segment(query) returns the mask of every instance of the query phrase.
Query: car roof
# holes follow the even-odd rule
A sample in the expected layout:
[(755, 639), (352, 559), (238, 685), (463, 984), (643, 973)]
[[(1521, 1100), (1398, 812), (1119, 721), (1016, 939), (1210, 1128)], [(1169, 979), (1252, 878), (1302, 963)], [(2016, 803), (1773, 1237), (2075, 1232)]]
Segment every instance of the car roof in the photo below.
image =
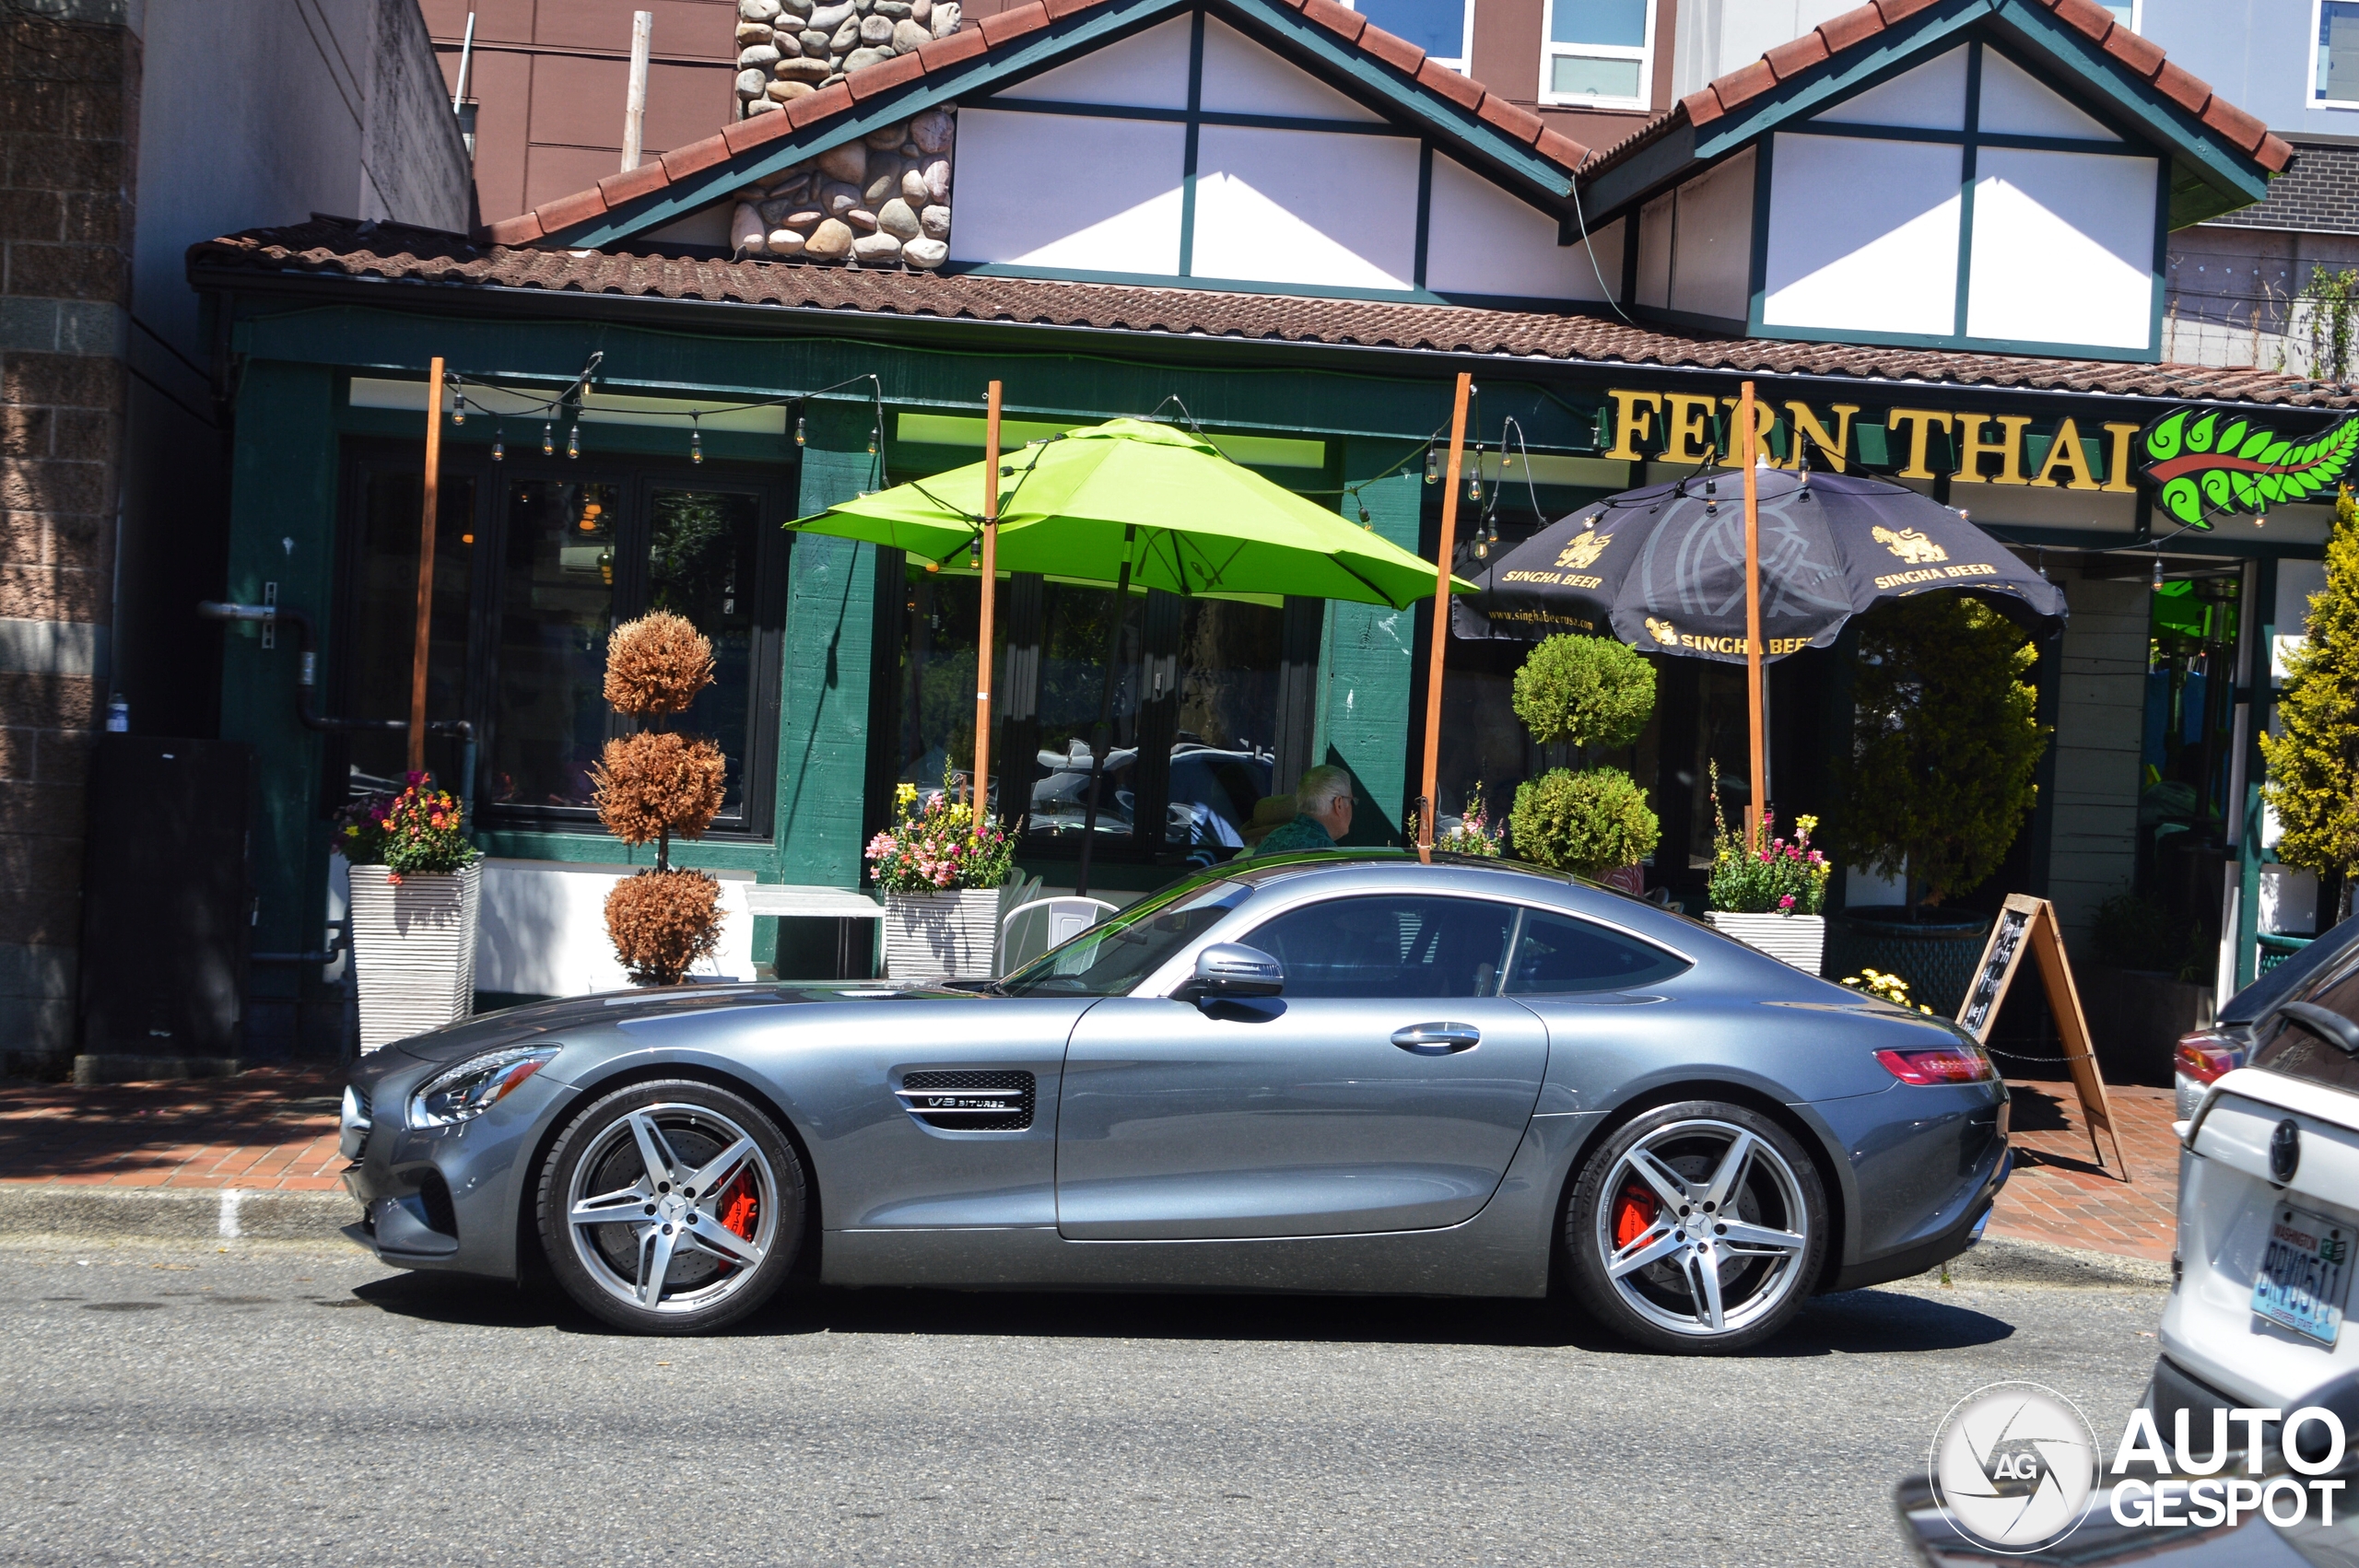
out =
[[(1301, 851), (1227, 861), (1211, 868), (1206, 874), (1256, 885), (1308, 872), (1329, 869), (1367, 868), (1427, 870), (1412, 850), (1392, 848), (1347, 847), (1337, 849)], [(1434, 852), (1431, 869), (1472, 870), (1527, 880), (1555, 887), (1579, 885), (1597, 889), (1601, 885), (1572, 875), (1522, 862), (1485, 857)]]

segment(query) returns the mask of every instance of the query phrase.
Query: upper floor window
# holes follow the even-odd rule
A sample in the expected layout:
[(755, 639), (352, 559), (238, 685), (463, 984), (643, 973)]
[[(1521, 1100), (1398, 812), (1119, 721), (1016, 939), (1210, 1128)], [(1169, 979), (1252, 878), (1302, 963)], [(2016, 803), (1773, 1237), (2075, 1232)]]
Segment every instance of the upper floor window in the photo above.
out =
[(1546, 19), (1540, 99), (1548, 104), (1618, 109), (1650, 108), (1654, 35), (1658, 0), (1546, 0)]
[(1472, 52), (1474, 0), (1343, 0), (1344, 4), (1366, 15), (1371, 24), (1419, 46), (1436, 63), (1463, 74), (1467, 72)]
[(2314, 64), (2313, 103), (2341, 107), (2359, 107), (2359, 0), (2318, 0), (2317, 41)]

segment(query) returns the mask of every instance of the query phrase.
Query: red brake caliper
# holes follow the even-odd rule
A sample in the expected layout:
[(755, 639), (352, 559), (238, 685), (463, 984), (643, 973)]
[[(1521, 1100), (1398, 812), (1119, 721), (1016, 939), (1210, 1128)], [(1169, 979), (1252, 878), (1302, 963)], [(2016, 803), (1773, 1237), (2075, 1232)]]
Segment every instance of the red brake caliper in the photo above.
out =
[[(750, 1242), (758, 1215), (758, 1201), (749, 1171), (743, 1171), (726, 1190), (718, 1209), (722, 1225), (743, 1239)], [(722, 1273), (731, 1270), (736, 1265), (724, 1263), (721, 1266)]]
[(1625, 1188), (1617, 1199), (1614, 1215), (1614, 1236), (1616, 1252), (1625, 1248), (1643, 1235), (1653, 1224), (1660, 1211), (1660, 1204), (1654, 1194), (1643, 1185), (1634, 1182)]

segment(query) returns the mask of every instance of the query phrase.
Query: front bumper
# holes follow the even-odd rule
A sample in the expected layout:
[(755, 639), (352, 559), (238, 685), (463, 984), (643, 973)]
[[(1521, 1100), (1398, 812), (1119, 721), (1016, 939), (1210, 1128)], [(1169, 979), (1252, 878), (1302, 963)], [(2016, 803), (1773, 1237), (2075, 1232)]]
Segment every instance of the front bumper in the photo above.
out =
[(524, 1191), (542, 1134), (571, 1089), (545, 1069), (471, 1121), (452, 1126), (415, 1128), (408, 1125), (408, 1101), (420, 1084), (450, 1064), (414, 1059), (390, 1047), (365, 1059), (353, 1071), (353, 1087), (365, 1096), (369, 1124), (363, 1140), (346, 1130), (346, 1147), (359, 1141), (358, 1156), (341, 1173), (344, 1186), (363, 1210), (363, 1219), (343, 1234), (391, 1266), (516, 1279), (519, 1271), (519, 1231)]

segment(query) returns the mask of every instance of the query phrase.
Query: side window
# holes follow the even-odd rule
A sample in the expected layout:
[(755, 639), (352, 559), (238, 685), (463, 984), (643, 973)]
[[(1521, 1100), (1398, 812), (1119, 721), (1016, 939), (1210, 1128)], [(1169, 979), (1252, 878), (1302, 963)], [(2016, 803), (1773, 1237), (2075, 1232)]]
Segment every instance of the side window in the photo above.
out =
[(1467, 998), (1495, 995), (1516, 912), (1513, 907), (1469, 898), (1387, 895), (1332, 899), (1301, 907), (1280, 915), (1238, 940), (1276, 956), (1285, 969), (1285, 996), (1299, 999)]
[(1690, 968), (1689, 963), (1651, 945), (1587, 920), (1528, 910), (1505, 989), (1507, 995), (1548, 995), (1625, 989), (1660, 983)]

